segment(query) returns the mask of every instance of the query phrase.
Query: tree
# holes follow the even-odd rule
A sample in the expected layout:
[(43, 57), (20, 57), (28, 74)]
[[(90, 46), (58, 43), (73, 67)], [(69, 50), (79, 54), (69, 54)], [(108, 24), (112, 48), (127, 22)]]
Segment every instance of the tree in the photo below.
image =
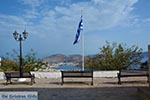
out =
[(15, 71), (19, 70), (18, 65), (16, 61), (4, 58), (3, 58), (1, 62), (2, 64), (0, 67), (0, 71)]
[[(22, 60), (23, 66), (23, 71), (27, 72), (30, 71), (37, 71), (45, 68), (46, 65), (47, 67), (47, 63), (43, 63), (40, 59), (37, 59), (35, 55), (36, 55), (36, 54), (32, 48), (25, 56)], [(2, 62), (2, 66), (0, 68), (1, 71), (18, 71), (19, 69), (19, 60), (20, 56), (18, 52), (15, 50), (13, 50), (13, 53), (7, 53), (6, 52), (7, 56), (6, 58), (3, 58)]]
[(100, 48), (100, 52), (97, 56), (93, 57), (88, 57), (86, 62), (86, 66), (90, 68), (92, 67), (92, 68), (100, 70), (118, 70), (123, 68), (127, 68), (129, 66), (133, 64), (139, 64), (142, 58), (142, 49), (135, 45), (131, 46), (132, 47), (127, 47), (127, 45), (122, 43), (121, 45), (121, 43), (119, 44), (115, 43), (115, 42), (111, 44), (107, 41), (106, 40), (106, 45), (104, 45), (104, 46)]
[[(32, 48), (29, 53), (28, 51), (27, 55), (26, 53), (24, 60), (23, 58), (24, 71), (37, 71), (45, 68), (46, 65), (47, 67), (47, 63), (43, 63), (41, 60), (36, 58), (35, 53)], [(43, 66), (44, 66), (44, 67), (43, 68)]]

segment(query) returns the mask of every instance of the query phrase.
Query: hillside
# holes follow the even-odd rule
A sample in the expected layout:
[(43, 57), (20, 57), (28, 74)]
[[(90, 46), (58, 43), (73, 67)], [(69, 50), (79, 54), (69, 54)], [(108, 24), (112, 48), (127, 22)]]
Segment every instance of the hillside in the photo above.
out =
[(67, 56), (62, 54), (53, 54), (55, 55), (48, 56), (43, 58), (42, 61), (44, 62), (48, 62), (50, 64), (64, 62), (69, 62), (76, 63), (80, 63), (82, 58), (82, 56), (80, 55), (71, 55)]
[[(80, 55), (68, 55), (68, 56), (61, 54), (53, 54), (55, 55), (48, 56), (43, 58), (42, 61), (44, 62), (48, 62), (50, 64), (64, 62), (68, 62), (71, 63), (69, 62), (76, 63), (81, 63), (82, 56)], [(145, 62), (148, 58), (148, 52), (143, 52), (143, 57), (142, 62)], [(91, 56), (93, 56), (92, 54)], [(86, 60), (86, 57), (85, 58)]]

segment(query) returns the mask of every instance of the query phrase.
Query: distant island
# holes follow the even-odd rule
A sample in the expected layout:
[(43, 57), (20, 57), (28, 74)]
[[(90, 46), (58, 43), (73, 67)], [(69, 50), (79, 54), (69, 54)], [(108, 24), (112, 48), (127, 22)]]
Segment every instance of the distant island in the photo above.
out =
[[(48, 56), (43, 58), (42, 61), (42, 62), (47, 63), (48, 63), (48, 67), (47, 70), (50, 70), (56, 67), (61, 66), (65, 66), (63, 65), (70, 66), (81, 66), (82, 62), (82, 55), (67, 55), (69, 56), (62, 54), (53, 54), (55, 55)], [(143, 57), (142, 62), (144, 62), (148, 60), (148, 52), (143, 52)], [(86, 58), (88, 56), (85, 56), (85, 60)], [(95, 55), (90, 55), (93, 56)]]
[(42, 62), (47, 63), (48, 63), (49, 70), (51, 68), (53, 68), (59, 66), (67, 65), (72, 66), (81, 66), (82, 56), (80, 55), (68, 55), (68, 56), (61, 54), (53, 54), (55, 55), (48, 56), (43, 58), (42, 61)]

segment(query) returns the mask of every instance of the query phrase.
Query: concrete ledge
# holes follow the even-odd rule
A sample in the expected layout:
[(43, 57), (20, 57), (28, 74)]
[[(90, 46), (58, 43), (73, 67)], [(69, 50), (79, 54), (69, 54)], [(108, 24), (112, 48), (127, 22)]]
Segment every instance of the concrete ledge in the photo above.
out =
[[(35, 75), (36, 78), (61, 78), (61, 72), (59, 71), (54, 71), (50, 72), (30, 72)], [(117, 73), (120, 71), (94, 71), (93, 75), (94, 74), (93, 76), (96, 78), (101, 77), (117, 77)], [(0, 72), (0, 80), (4, 80), (5, 78), (4, 72)]]
[(94, 77), (117, 77), (117, 73), (119, 73), (119, 71), (94, 71)]
[(0, 72), (0, 80), (4, 80), (5, 79), (5, 75), (4, 72)]
[(32, 72), (30, 73), (34, 74), (36, 78), (60, 78), (61, 76), (61, 72), (59, 71), (57, 72)]

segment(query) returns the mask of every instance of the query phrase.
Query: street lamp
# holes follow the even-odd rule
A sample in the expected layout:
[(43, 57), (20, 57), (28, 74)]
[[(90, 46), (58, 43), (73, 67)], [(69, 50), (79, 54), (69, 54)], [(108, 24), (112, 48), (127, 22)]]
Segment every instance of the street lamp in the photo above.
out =
[[(23, 76), (23, 67), (22, 67), (22, 41), (24, 41), (27, 38), (28, 34), (25, 29), (21, 36), (21, 34), (17, 33), (17, 31), (16, 31), (13, 33), (14, 38), (16, 41), (19, 41), (20, 44), (20, 56), (19, 59), (20, 59), (19, 72), (20, 72), (20, 77), (22, 77)], [(22, 35), (24, 35), (22, 36)]]

